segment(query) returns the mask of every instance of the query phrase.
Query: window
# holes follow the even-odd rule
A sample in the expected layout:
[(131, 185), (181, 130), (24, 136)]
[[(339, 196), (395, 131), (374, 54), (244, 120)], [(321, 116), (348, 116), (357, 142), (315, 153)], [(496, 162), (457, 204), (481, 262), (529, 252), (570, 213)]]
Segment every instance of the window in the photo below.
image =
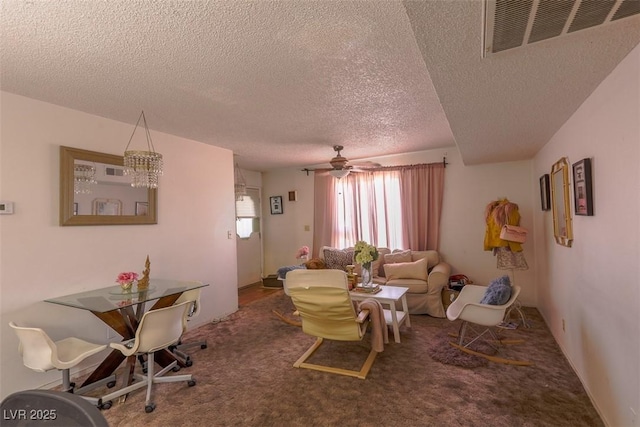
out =
[(236, 201), (236, 232), (239, 237), (245, 239), (250, 237), (252, 233), (260, 233), (260, 203), (259, 190), (255, 189), (247, 188), (247, 195), (243, 196), (242, 200)]
[(364, 240), (371, 244), (392, 249), (407, 249), (420, 250), (437, 249), (439, 245), (439, 231), (444, 189), (444, 177), (445, 163), (436, 163), (385, 167), (358, 173), (352, 173), (341, 179), (336, 179), (325, 170), (315, 172), (314, 207), (314, 252), (324, 245), (343, 248), (352, 246), (359, 240)]
[(363, 240), (380, 247), (401, 248), (405, 247), (402, 229), (402, 205), (400, 201), (400, 179), (398, 171), (390, 171), (373, 174), (359, 173), (352, 179), (342, 179), (334, 181), (338, 200), (337, 206), (336, 247), (346, 248), (355, 245), (357, 240)]

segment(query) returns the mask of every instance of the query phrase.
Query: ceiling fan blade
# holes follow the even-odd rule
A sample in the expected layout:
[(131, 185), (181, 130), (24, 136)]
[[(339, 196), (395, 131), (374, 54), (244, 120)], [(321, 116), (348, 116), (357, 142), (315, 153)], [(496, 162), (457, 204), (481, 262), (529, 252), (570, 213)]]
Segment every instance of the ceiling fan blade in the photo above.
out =
[(381, 164), (371, 161), (353, 161), (349, 162), (350, 166), (361, 169), (366, 169), (377, 168), (381, 167)]

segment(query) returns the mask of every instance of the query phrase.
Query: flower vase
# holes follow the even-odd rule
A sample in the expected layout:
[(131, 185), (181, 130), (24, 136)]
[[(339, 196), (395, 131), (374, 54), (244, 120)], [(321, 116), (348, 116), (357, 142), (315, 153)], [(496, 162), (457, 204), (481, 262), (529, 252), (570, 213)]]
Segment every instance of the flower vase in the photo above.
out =
[(123, 293), (130, 293), (132, 289), (133, 283), (134, 282), (124, 282), (120, 284)]
[(362, 286), (368, 288), (374, 287), (373, 280), (372, 263), (367, 263), (362, 265)]

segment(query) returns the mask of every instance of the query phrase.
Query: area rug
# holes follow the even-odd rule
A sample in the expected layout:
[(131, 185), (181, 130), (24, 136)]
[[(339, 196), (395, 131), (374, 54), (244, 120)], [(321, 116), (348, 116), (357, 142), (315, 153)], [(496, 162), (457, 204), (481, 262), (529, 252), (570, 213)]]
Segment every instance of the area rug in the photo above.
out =
[[(445, 364), (457, 366), (471, 369), (487, 365), (490, 361), (485, 358), (464, 352), (459, 349), (454, 347), (449, 344), (451, 342), (457, 342), (455, 337), (452, 337), (453, 332), (449, 332), (445, 330), (436, 334), (428, 349), (428, 353), (431, 358), (436, 361)], [(496, 354), (496, 349), (484, 342), (479, 341), (473, 344), (470, 348), (475, 351), (490, 355)]]

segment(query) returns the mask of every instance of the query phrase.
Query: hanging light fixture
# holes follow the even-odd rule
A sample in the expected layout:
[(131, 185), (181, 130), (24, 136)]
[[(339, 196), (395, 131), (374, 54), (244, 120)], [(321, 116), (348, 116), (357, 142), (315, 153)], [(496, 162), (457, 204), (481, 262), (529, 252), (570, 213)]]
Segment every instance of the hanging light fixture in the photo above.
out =
[[(138, 188), (140, 187), (153, 188), (158, 188), (158, 177), (163, 174), (163, 163), (162, 154), (155, 152), (145, 117), (144, 111), (142, 111), (129, 141), (125, 149), (124, 158), (124, 174), (131, 176), (131, 186)], [(128, 150), (130, 144), (140, 122), (142, 120), (145, 128), (148, 151), (138, 151)]]
[(247, 195), (246, 186), (246, 182), (240, 168), (238, 166), (237, 161), (234, 166), (234, 183), (235, 197), (236, 201), (242, 201), (244, 196)]
[(350, 171), (347, 169), (333, 169), (329, 171), (330, 175), (331, 175), (335, 178), (340, 179), (349, 175)]
[(74, 194), (92, 194), (92, 185), (97, 183), (95, 176), (96, 170), (95, 166), (87, 164), (74, 164)]

